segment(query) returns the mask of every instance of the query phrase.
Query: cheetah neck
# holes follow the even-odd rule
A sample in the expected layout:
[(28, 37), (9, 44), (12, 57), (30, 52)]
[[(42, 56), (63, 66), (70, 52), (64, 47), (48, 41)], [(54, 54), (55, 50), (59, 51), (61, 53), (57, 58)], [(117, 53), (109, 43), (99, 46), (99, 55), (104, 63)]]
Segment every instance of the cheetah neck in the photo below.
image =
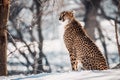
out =
[(68, 20), (67, 21), (67, 22), (65, 26), (65, 30), (70, 27), (68, 26), (76, 19), (73, 18)]
[(83, 36), (87, 36), (87, 34), (81, 24), (75, 19), (71, 20), (65, 27), (65, 30), (70, 29), (72, 30), (70, 31), (76, 31), (74, 32)]

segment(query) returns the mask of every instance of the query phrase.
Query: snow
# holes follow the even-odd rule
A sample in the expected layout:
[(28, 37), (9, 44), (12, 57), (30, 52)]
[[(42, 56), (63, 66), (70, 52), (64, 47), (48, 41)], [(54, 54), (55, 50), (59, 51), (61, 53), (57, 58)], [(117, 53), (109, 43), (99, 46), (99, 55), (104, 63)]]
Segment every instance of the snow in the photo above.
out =
[(76, 72), (70, 71), (72, 72), (57, 73), (44, 73), (33, 75), (26, 76), (22, 75), (13, 76), (5, 77), (0, 77), (0, 80), (120, 80), (120, 75), (119, 77), (120, 73), (120, 70), (109, 70), (99, 71), (95, 70), (97, 71), (80, 71)]

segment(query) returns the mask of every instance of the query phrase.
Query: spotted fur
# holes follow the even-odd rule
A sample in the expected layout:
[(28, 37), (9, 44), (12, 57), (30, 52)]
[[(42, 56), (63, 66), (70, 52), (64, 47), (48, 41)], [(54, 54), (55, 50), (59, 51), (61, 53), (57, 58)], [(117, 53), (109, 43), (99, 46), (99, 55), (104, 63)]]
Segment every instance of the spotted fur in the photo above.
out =
[(78, 69), (78, 61), (80, 61), (84, 69), (89, 70), (105, 70), (109, 68), (104, 57), (103, 56), (100, 50), (99, 49), (86, 33), (84, 29), (82, 27), (80, 23), (75, 19), (72, 11), (63, 11), (60, 15), (59, 21), (60, 20), (62, 20), (64, 22), (66, 20), (68, 20), (68, 24), (66, 24), (65, 28), (64, 37), (64, 41), (67, 48), (69, 52), (70, 56), (71, 63), (72, 67), (72, 70), (77, 71)]

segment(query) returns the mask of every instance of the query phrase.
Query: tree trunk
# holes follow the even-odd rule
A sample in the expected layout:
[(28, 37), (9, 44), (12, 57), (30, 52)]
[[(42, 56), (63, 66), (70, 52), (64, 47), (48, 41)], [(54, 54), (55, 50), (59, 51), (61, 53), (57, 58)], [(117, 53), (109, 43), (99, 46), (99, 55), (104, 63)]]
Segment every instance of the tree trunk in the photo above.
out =
[(96, 18), (97, 16), (98, 9), (100, 5), (101, 0), (84, 0), (82, 1), (85, 6), (85, 10), (86, 9), (84, 21), (85, 21), (85, 28), (88, 34), (91, 38), (91, 39), (95, 41), (95, 36), (94, 31), (95, 27), (99, 26), (99, 24)]
[(37, 64), (38, 62), (37, 71), (36, 73), (40, 73), (44, 71), (43, 66), (43, 61), (42, 63), (43, 57), (43, 53), (42, 49), (43, 43), (43, 39), (41, 27), (42, 20), (41, 22), (42, 16), (42, 5), (41, 7), (42, 3), (43, 2), (40, 3), (36, 0), (35, 0), (36, 6), (36, 11), (37, 9), (36, 14), (37, 18), (38, 16), (37, 21), (38, 32), (39, 42), (39, 58), (36, 60), (38, 61)]
[(7, 67), (6, 62), (7, 64), (6, 60), (7, 62), (7, 55), (6, 57), (7, 51), (7, 33), (6, 26), (8, 18), (9, 8), (9, 2), (10, 4), (9, 0), (0, 0), (0, 76), (6, 76), (7, 74)]

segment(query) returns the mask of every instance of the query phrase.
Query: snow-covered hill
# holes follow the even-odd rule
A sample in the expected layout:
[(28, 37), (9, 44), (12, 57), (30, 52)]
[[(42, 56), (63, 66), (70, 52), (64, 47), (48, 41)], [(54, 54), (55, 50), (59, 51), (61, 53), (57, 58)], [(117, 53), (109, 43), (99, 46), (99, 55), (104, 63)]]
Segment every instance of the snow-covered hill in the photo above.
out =
[(22, 75), (15, 76), (5, 77), (0, 77), (0, 80), (120, 80), (120, 70), (108, 70), (104, 71), (86, 71), (72, 72), (57, 73), (43, 73), (35, 75), (24, 76)]

